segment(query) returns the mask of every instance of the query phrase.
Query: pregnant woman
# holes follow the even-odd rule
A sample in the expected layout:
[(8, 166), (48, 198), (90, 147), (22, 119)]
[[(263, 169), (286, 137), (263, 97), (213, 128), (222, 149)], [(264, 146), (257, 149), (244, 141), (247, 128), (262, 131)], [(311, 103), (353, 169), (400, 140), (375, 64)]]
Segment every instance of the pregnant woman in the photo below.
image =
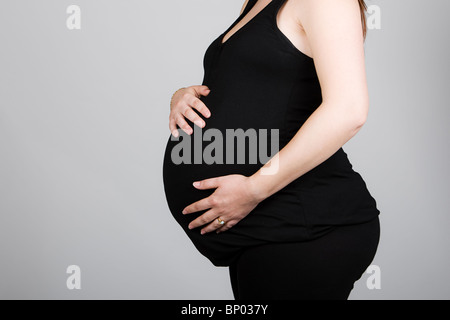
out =
[(216, 266), (228, 266), (235, 299), (347, 299), (354, 285), (373, 260), (378, 246), (380, 231), (377, 205), (360, 174), (354, 170), (342, 146), (360, 130), (367, 118), (369, 105), (364, 61), (365, 5), (363, 0), (247, 0), (235, 22), (207, 48), (204, 58), (204, 76), (202, 85), (178, 89), (172, 97), (169, 126), (172, 133), (168, 141), (163, 164), (163, 179), (167, 202), (173, 216), (198, 250)]

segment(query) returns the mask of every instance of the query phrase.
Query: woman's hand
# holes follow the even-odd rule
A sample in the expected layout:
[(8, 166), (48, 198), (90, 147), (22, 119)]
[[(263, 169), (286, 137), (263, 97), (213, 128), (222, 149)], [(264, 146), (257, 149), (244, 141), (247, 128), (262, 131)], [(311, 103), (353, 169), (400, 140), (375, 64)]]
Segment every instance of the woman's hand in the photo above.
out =
[(169, 124), (169, 128), (174, 137), (178, 137), (179, 133), (177, 129), (177, 125), (189, 135), (193, 133), (193, 130), (186, 121), (185, 117), (201, 128), (205, 127), (205, 121), (192, 109), (195, 109), (201, 113), (204, 117), (208, 118), (212, 115), (210, 111), (203, 102), (199, 99), (201, 95), (205, 96), (209, 94), (210, 90), (207, 86), (191, 86), (186, 88), (182, 88), (176, 91), (172, 97), (170, 105)]
[[(182, 213), (187, 214), (204, 210), (210, 209), (189, 224), (189, 230), (207, 224), (201, 231), (201, 235), (215, 230), (218, 233), (228, 230), (249, 214), (262, 200), (258, 195), (251, 179), (245, 176), (237, 174), (232, 174), (203, 180), (194, 183), (194, 187), (201, 190), (206, 189), (216, 188), (213, 194), (190, 205), (185, 208)], [(217, 218), (219, 218), (225, 222), (222, 226)]]

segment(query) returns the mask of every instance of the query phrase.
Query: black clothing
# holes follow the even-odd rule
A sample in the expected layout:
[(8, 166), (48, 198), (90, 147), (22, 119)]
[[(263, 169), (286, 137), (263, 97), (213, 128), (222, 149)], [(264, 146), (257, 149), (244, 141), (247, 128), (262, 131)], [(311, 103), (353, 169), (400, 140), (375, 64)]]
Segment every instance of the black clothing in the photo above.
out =
[(229, 268), (233, 292), (236, 300), (250, 299), (315, 300), (347, 300), (355, 283), (370, 265), (376, 253), (380, 235), (379, 219), (377, 217), (371, 221), (357, 225), (337, 226), (329, 233), (320, 238), (309, 241), (286, 243), (272, 243), (249, 248), (243, 252), (240, 256)]
[[(198, 250), (216, 266), (228, 266), (247, 248), (269, 243), (302, 242), (318, 238), (331, 231), (337, 226), (357, 224), (373, 220), (380, 213), (360, 174), (353, 170), (347, 155), (342, 148), (322, 163), (263, 201), (247, 216), (231, 229), (219, 234), (212, 232), (201, 236), (199, 228), (188, 230), (188, 224), (206, 211), (185, 215), (181, 213), (183, 208), (212, 194), (215, 190), (197, 190), (192, 183), (203, 179), (232, 174), (253, 175), (264, 163), (241, 163), (208, 164), (204, 161), (195, 165), (193, 153), (191, 163), (176, 164), (171, 157), (172, 149), (180, 142), (169, 139), (164, 157), (163, 176), (166, 198), (171, 212)], [(300, 52), (281, 31), (276, 25), (276, 16), (284, 0), (273, 0), (253, 18), (236, 32), (223, 45), (221, 41), (225, 34), (247, 14), (257, 1), (250, 0), (243, 12), (227, 30), (210, 44), (204, 56), (204, 74), (203, 85), (207, 85), (212, 91), (201, 99), (211, 111), (211, 118), (203, 118), (207, 125), (202, 129), (186, 119), (192, 127), (203, 132), (209, 129), (217, 129), (225, 138), (227, 129), (267, 129), (269, 134), (276, 128), (279, 133), (279, 151), (289, 142), (308, 118), (322, 102), (321, 90), (313, 59)], [(192, 137), (192, 151), (204, 151), (210, 142), (203, 141), (202, 146)], [(180, 129), (180, 141), (189, 136)]]

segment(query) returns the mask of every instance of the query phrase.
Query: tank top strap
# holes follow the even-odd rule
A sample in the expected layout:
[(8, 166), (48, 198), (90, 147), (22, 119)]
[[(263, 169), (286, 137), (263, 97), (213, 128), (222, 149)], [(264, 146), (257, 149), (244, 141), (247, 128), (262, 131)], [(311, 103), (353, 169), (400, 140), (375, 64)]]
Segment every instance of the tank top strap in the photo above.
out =
[[(277, 14), (282, 5), (287, 1), (285, 0), (272, 0), (261, 11), (258, 15), (263, 15), (271, 17), (272, 22), (274, 17), (276, 17)], [(258, 1), (259, 0), (249, 0), (249, 1), (246, 7), (246, 11), (248, 12)]]
[(226, 35), (235, 25), (236, 25), (242, 20), (253, 7), (256, 3), (259, 0), (248, 0), (248, 1), (243, 11), (242, 12), (230, 26), (225, 30), (221, 36), (221, 40), (225, 34)]
[(244, 11), (248, 11), (255, 5), (258, 0), (248, 0), (246, 7), (245, 6)]
[[(259, 0), (248, 0), (248, 1), (243, 11), (242, 15), (244, 15), (249, 12), (258, 1)], [(271, 6), (272, 6), (275, 11), (278, 11), (279, 7), (287, 0), (272, 0), (273, 3), (269, 3), (266, 5)]]
[(271, 7), (269, 11), (269, 12), (272, 16), (276, 16), (279, 10), (283, 4), (284, 2), (285, 4), (286, 0), (272, 0), (272, 3), (269, 4)]
[(241, 15), (243, 17), (252, 9), (257, 2), (259, 0), (248, 0), (248, 1)]
[(244, 30), (248, 28), (250, 24), (254, 24), (255, 20), (264, 21), (264, 23), (270, 23), (273, 29), (273, 25), (276, 24), (276, 16), (281, 6), (286, 0), (271, 0), (261, 9), (248, 21), (230, 36), (224, 43), (223, 40), (226, 35), (244, 18), (255, 5), (259, 0), (248, 0), (248, 1), (242, 12), (239, 16), (220, 36), (219, 45), (221, 49), (225, 46), (225, 43), (229, 44), (228, 43), (231, 39), (236, 37), (238, 33), (244, 32)]
[[(286, 0), (273, 0), (266, 4), (267, 8), (264, 8), (260, 11), (264, 11), (266, 13), (272, 14), (278, 12), (278, 11), (281, 6)], [(244, 9), (242, 15), (243, 16), (245, 16), (254, 6), (258, 1), (259, 0), (248, 0), (247, 4)]]
[[(276, 16), (281, 6), (286, 0), (273, 0), (269, 2), (268, 2), (265, 7), (260, 10), (254, 18), (259, 18), (262, 16), (267, 16), (272, 17)], [(249, 0), (246, 5), (240, 18), (238, 21), (244, 17), (255, 5), (258, 1), (259, 0)]]

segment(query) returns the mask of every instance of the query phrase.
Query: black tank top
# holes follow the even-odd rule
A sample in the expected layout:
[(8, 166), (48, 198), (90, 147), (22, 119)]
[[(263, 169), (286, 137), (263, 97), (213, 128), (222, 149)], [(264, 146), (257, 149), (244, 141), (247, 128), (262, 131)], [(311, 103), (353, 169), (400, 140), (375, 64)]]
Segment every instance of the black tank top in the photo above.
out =
[[(377, 217), (380, 213), (360, 174), (354, 171), (347, 155), (342, 148), (325, 161), (262, 202), (246, 217), (228, 231), (219, 234), (211, 233), (200, 235), (200, 228), (190, 230), (186, 227), (194, 219), (206, 211), (184, 215), (180, 213), (187, 205), (211, 195), (215, 190), (198, 190), (191, 185), (193, 181), (230, 174), (253, 175), (264, 163), (250, 164), (247, 157), (244, 164), (220, 164), (194, 163), (193, 154), (199, 150), (204, 151), (208, 144), (205, 139), (200, 146), (198, 141), (179, 130), (182, 137), (177, 141), (169, 138), (164, 156), (163, 173), (164, 187), (167, 201), (172, 214), (198, 250), (216, 266), (228, 266), (245, 248), (271, 242), (285, 242), (304, 241), (317, 238), (339, 226), (367, 222)], [(222, 39), (251, 9), (257, 1), (250, 0), (243, 12), (228, 29), (211, 43), (204, 56), (204, 76), (202, 84), (211, 88), (210, 95), (200, 97), (212, 112), (211, 118), (203, 118), (207, 125), (202, 129), (194, 128), (203, 132), (209, 129), (214, 129), (225, 137), (227, 129), (268, 129), (278, 129), (280, 150), (288, 143), (308, 118), (322, 103), (321, 90), (313, 59), (300, 52), (277, 26), (276, 18), (281, 6), (286, 0), (273, 0), (248, 22), (234, 33), (222, 45)], [(189, 136), (191, 140), (191, 163), (174, 164), (172, 152), (179, 143)], [(193, 129), (194, 124), (187, 120)]]

